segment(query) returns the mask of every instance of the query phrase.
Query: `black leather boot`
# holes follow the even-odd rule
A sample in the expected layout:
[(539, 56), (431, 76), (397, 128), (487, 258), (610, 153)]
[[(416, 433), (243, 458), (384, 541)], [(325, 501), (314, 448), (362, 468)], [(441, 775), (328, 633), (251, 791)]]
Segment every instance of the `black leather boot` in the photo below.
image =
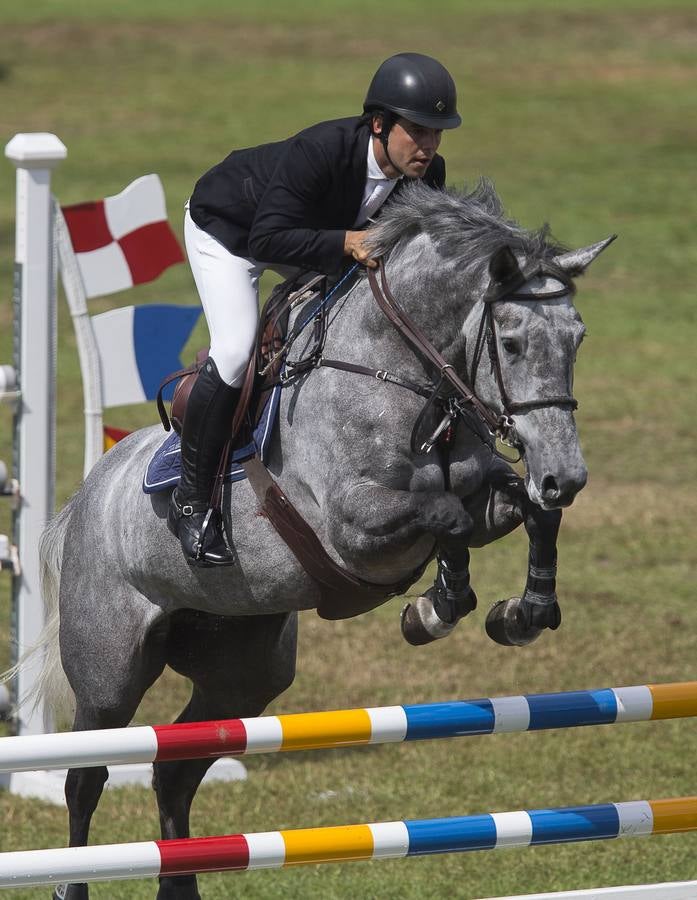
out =
[(223, 524), (219, 510), (209, 507), (222, 451), (231, 433), (232, 418), (241, 393), (240, 389), (230, 387), (220, 378), (215, 362), (209, 358), (196, 379), (187, 402), (181, 439), (181, 475), (178, 487), (173, 491), (168, 512), (168, 525), (173, 534), (179, 538), (185, 558), (192, 565), (203, 567), (230, 565), (236, 561), (225, 540)]

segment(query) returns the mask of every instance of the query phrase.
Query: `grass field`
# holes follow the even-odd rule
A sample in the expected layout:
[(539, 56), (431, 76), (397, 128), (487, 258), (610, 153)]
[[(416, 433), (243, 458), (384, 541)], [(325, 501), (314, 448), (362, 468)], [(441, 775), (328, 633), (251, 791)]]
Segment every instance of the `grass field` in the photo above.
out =
[[(63, 203), (98, 199), (152, 170), (163, 177), (173, 224), (179, 233), (182, 206), (197, 177), (232, 148), (280, 138), (312, 122), (355, 113), (377, 62), (400, 49), (418, 50), (441, 57), (456, 77), (465, 125), (442, 142), (451, 185), (472, 184), (482, 173), (493, 178), (512, 216), (531, 228), (549, 220), (558, 239), (577, 247), (619, 232), (619, 239), (579, 284), (578, 305), (589, 331), (576, 369), (577, 421), (590, 474), (589, 485), (563, 519), (559, 590), (565, 620), (560, 631), (521, 651), (494, 646), (483, 633), (484, 612), (494, 600), (521, 591), (527, 548), (521, 534), (473, 555), (473, 580), (481, 606), (448, 640), (418, 650), (405, 645), (398, 632), (399, 599), (360, 619), (330, 624), (303, 613), (297, 682), (271, 709), (285, 712), (694, 679), (697, 475), (694, 347), (697, 319), (693, 273), (697, 265), (697, 12), (693, 2), (435, 0), (426, 7), (411, 0), (242, 4), (237, 1), (42, 0), (21, 6), (0, 0), (0, 138), (5, 144), (16, 132), (53, 131), (68, 145), (69, 157), (55, 172), (54, 191)], [(250, 760), (248, 783), (201, 789), (193, 810), (194, 835), (426, 817), (697, 794), (691, 745), (696, 723), (685, 721), (262, 758)], [(462, 898), (697, 877), (697, 836), (684, 836), (241, 875), (209, 875), (199, 879), (206, 898)], [(81, 390), (74, 336), (60, 298), (57, 499), (62, 503), (80, 484), (83, 440)], [(64, 810), (0, 794), (0, 850), (60, 846), (66, 839)], [(155, 806), (150, 793), (124, 789), (104, 796), (93, 825), (93, 842), (144, 840), (158, 836)], [(11, 362), (11, 279), (14, 225), (14, 175), (6, 162), (0, 193), (0, 362)], [(188, 268), (179, 265), (152, 285), (93, 302), (94, 312), (129, 303), (194, 301)], [(167, 722), (185, 702), (187, 685), (168, 675), (143, 702), (138, 722)], [(154, 897), (152, 882), (95, 885), (95, 898)], [(108, 423), (129, 429), (156, 421), (154, 405), (114, 410)], [(6, 581), (0, 587), (0, 666), (8, 662), (9, 599)], [(10, 459), (10, 413), (0, 407), (0, 458)], [(38, 890), (5, 892), (8, 898), (48, 897)], [(9, 511), (1, 508), (0, 533), (8, 530)], [(206, 341), (199, 329), (190, 347)]]

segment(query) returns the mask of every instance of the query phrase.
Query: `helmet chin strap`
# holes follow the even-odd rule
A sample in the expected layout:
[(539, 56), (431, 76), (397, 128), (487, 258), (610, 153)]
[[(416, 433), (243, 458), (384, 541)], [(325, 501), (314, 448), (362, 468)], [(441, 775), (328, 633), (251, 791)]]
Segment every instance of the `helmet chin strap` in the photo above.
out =
[(389, 153), (388, 146), (389, 133), (394, 123), (391, 115), (388, 111), (382, 112), (382, 127), (380, 133), (372, 132), (373, 136), (377, 136), (380, 140), (387, 159), (391, 166), (401, 175), (405, 175), (404, 171), (393, 161)]

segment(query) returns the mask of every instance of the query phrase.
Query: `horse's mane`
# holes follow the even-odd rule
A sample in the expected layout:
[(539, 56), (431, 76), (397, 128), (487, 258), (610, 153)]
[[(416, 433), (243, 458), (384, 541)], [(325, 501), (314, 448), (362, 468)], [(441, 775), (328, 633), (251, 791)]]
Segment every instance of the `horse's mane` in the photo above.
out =
[(394, 250), (421, 233), (429, 235), (438, 248), (441, 255), (460, 269), (477, 270), (486, 265), (494, 252), (506, 244), (529, 259), (550, 259), (567, 249), (552, 238), (548, 224), (535, 231), (529, 231), (505, 217), (503, 205), (491, 181), (483, 177), (471, 192), (449, 189), (435, 190), (418, 181), (408, 184), (385, 208), (376, 224), (371, 228), (369, 239), (371, 249), (378, 255)]

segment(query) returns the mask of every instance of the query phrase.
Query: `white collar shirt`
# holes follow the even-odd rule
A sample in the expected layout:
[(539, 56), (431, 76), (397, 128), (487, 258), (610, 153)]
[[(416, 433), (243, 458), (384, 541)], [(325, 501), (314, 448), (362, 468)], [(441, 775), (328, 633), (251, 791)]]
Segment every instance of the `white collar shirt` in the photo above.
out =
[(402, 176), (392, 179), (388, 178), (381, 169), (375, 157), (373, 146), (373, 138), (371, 137), (368, 143), (366, 181), (362, 201), (354, 224), (355, 228), (362, 226), (372, 217), (388, 198)]

